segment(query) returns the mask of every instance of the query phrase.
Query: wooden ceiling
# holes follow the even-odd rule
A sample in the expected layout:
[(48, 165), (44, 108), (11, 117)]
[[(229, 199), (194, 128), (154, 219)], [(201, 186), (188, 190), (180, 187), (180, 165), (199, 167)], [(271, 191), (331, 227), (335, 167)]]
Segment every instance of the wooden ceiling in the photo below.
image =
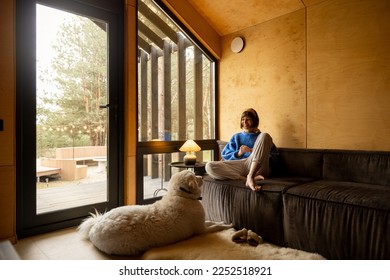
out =
[(220, 36), (227, 35), (272, 19), (321, 2), (326, 0), (187, 0), (210, 24)]

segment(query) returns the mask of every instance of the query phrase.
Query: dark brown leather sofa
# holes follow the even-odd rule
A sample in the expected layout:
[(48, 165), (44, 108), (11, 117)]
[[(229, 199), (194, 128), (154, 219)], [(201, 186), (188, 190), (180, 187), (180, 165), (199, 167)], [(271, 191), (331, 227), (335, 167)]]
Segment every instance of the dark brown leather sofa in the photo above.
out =
[(218, 181), (204, 175), (202, 202), (206, 211), (206, 218), (211, 220), (232, 223), (236, 229), (247, 228), (257, 232), (264, 240), (277, 245), (318, 253), (328, 259), (390, 259), (390, 152), (335, 150), (303, 149), (279, 148), (280, 161), (268, 179), (258, 182), (262, 187), (262, 192), (256, 193), (245, 187), (243, 181)]

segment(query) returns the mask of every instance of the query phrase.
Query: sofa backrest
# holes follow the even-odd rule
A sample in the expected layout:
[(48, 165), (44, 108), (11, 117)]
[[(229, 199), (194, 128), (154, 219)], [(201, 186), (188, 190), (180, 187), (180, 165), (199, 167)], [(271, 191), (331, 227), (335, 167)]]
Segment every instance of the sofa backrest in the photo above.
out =
[[(363, 183), (369, 184), (386, 185), (390, 186), (390, 152), (378, 151), (364, 151), (342, 150), (313, 149), (299, 148), (278, 148), (280, 162), (272, 169), (271, 177), (278, 176), (295, 176), (338, 181), (345, 181)], [(219, 150), (222, 150), (226, 142), (218, 141)]]
[(323, 150), (311, 149), (289, 148), (278, 148), (279, 154), (278, 172), (273, 172), (274, 176), (283, 175), (291, 176), (308, 177), (318, 179), (322, 179)]
[(363, 151), (327, 150), (324, 154), (323, 176), (325, 180), (329, 180), (346, 181), (382, 185), (390, 185), (390, 152)]

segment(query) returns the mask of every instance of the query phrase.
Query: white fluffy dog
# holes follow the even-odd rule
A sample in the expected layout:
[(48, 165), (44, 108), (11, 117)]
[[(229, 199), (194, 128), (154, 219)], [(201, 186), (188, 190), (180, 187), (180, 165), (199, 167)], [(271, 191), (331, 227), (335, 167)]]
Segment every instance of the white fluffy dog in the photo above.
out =
[(93, 214), (81, 223), (78, 229), (85, 239), (89, 239), (100, 250), (108, 254), (123, 255), (138, 255), (151, 248), (171, 244), (201, 233), (212, 232), (232, 227), (231, 225), (225, 225), (221, 223), (206, 222), (204, 209), (200, 202), (202, 179), (190, 171), (185, 170), (173, 175), (169, 183), (168, 192), (161, 200), (149, 205), (136, 205), (124, 206), (113, 209), (104, 214)]

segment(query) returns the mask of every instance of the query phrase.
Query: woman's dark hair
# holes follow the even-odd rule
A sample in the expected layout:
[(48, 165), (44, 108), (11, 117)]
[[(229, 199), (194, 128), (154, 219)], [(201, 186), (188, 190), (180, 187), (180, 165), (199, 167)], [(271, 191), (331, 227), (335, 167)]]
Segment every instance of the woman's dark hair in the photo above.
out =
[(257, 112), (252, 108), (248, 108), (250, 109), (247, 109), (242, 113), (240, 121), (240, 128), (242, 128), (242, 125), (241, 120), (243, 117), (247, 117), (251, 119), (253, 123), (253, 127), (257, 128), (259, 125), (259, 118)]

